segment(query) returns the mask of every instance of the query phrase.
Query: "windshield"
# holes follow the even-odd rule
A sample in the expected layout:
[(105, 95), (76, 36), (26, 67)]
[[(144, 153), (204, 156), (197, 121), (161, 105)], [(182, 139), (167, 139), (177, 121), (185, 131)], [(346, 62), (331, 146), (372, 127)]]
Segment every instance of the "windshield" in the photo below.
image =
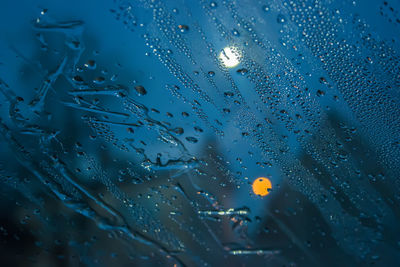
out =
[(393, 0), (335, 0), (275, 1), (242, 0), (230, 1), (186, 0), (32, 1), (2, 1), (0, 13), (0, 211), (1, 261), (7, 266), (392, 266), (400, 262), (400, 34), (400, 2)]

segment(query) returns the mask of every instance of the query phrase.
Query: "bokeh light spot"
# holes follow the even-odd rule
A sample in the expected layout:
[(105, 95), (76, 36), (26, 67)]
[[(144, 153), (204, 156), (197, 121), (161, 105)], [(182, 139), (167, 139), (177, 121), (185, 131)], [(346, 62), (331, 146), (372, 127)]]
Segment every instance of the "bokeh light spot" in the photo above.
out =
[(272, 187), (271, 181), (267, 178), (263, 177), (259, 177), (253, 182), (252, 187), (254, 194), (262, 196), (265, 196), (269, 194)]
[(231, 68), (236, 66), (240, 63), (239, 61), (239, 57), (236, 52), (235, 54), (235, 49), (230, 47), (225, 47), (221, 52), (219, 55), (219, 57), (222, 62), (225, 66), (226, 67)]

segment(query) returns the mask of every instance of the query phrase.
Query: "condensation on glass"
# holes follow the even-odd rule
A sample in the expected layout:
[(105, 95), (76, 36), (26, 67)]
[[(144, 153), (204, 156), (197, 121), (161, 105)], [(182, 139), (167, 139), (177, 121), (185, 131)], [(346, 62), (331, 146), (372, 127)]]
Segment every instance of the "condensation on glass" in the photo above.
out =
[(398, 1), (360, 0), (251, 1), (247, 0), (225, 1), (187, 0), (33, 1), (2, 1), (0, 12), (0, 212), (1, 260), (5, 266), (386, 266), (396, 266), (400, 261), (400, 178), (400, 6)]

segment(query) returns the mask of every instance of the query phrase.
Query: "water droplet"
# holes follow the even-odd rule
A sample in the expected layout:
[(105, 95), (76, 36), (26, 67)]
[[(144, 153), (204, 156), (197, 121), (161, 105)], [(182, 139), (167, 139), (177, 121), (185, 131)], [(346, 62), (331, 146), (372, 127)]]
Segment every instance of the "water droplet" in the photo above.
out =
[(86, 68), (91, 69), (92, 69), (92, 70), (96, 68), (96, 64), (94, 60), (88, 60), (84, 65)]
[(188, 142), (193, 143), (197, 143), (198, 141), (198, 139), (194, 137), (187, 137), (185, 138)]
[(281, 24), (285, 23), (286, 21), (286, 19), (284, 15), (280, 14), (277, 16), (277, 22)]
[(139, 94), (137, 95), (146, 95), (147, 93), (146, 89), (141, 85), (138, 85), (134, 87), (135, 91)]
[(240, 68), (242, 69), (238, 69), (237, 72), (238, 73), (242, 75), (244, 75), (248, 73), (248, 70), (244, 68)]
[(189, 29), (190, 28), (186, 25), (181, 24), (179, 25), (178, 26), (178, 27), (182, 33), (186, 33)]
[(105, 80), (105, 78), (100, 76), (98, 77), (97, 77), (92, 81), (96, 84), (103, 84)]
[(316, 96), (320, 96), (318, 97), (323, 96), (325, 95), (325, 92), (321, 90), (318, 90), (316, 94), (318, 95)]

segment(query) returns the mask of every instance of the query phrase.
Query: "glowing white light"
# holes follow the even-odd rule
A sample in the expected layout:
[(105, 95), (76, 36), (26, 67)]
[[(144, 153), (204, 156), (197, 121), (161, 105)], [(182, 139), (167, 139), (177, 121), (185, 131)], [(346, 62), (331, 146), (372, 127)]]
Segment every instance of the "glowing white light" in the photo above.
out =
[(238, 54), (234, 52), (234, 48), (230, 47), (225, 47), (221, 52), (219, 55), (219, 57), (222, 62), (226, 67), (231, 68), (236, 66), (240, 63)]

